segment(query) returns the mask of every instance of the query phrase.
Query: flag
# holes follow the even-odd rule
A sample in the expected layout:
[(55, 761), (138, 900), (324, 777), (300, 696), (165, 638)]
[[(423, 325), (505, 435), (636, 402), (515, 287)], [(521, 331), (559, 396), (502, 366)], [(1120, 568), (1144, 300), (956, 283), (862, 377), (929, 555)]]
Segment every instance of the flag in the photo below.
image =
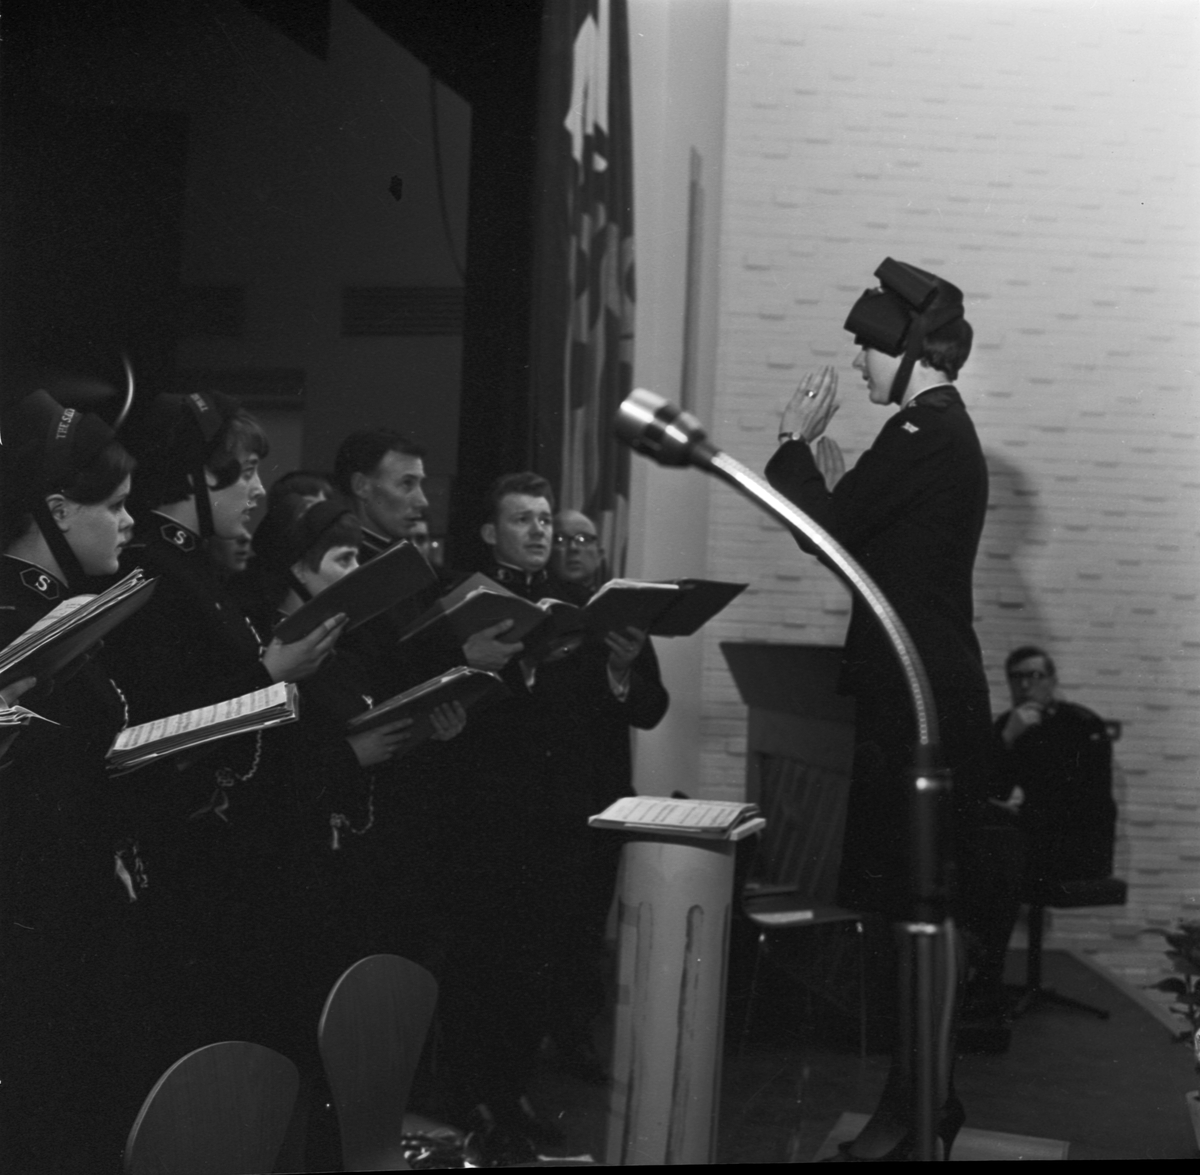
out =
[(581, 510), (596, 522), (613, 575), (623, 571), (628, 521), (629, 451), (614, 439), (613, 422), (618, 406), (631, 389), (634, 328), (634, 279), (631, 116), (627, 0), (545, 0), (539, 102), (538, 179), (531, 376), (537, 469), (557, 487), (560, 508)]

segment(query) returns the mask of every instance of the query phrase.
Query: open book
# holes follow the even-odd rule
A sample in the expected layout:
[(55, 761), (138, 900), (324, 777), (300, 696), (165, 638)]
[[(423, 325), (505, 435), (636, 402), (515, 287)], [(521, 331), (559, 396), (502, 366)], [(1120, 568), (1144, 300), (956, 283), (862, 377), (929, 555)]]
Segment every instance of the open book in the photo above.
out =
[(589, 827), (707, 839), (739, 840), (764, 828), (766, 823), (755, 804), (721, 801), (635, 796), (619, 799), (599, 814), (588, 818)]
[(118, 735), (107, 755), (110, 770), (118, 772), (128, 771), (210, 742), (295, 721), (298, 715), (298, 696), (295, 683), (280, 683), (215, 704), (127, 728)]
[(508, 618), (514, 621), (512, 628), (498, 638), (504, 642), (523, 641), (526, 659), (536, 660), (579, 642), (586, 633), (600, 634), (632, 626), (657, 636), (690, 636), (743, 591), (747, 585), (692, 579), (656, 582), (614, 578), (600, 588), (583, 607), (549, 598), (533, 603), (517, 596), (483, 574), (475, 574), (439, 600), (403, 632), (402, 641), (424, 635), (440, 627), (452, 633), (458, 645), (464, 643), (471, 635)]
[(344, 612), (348, 618), (345, 631), (349, 631), (366, 622), (436, 581), (436, 576), (425, 559), (411, 543), (401, 542), (344, 576), (282, 621), (274, 630), (273, 637), (285, 643), (300, 640), (333, 616)]
[(36, 677), (41, 683), (49, 680), (93, 646), (147, 602), (154, 590), (155, 580), (145, 579), (140, 567), (100, 594), (71, 596), (49, 612), (0, 652), (0, 687), (25, 677)]
[(589, 600), (582, 612), (587, 630), (600, 633), (634, 627), (653, 635), (667, 637), (692, 635), (745, 589), (747, 585), (694, 579), (683, 579), (668, 581), (647, 581), (628, 579), (613, 579), (604, 584)]
[(441, 704), (457, 701), (468, 711), (508, 695), (508, 688), (499, 676), (491, 672), (461, 666), (395, 696), (350, 720), (346, 729), (351, 734), (361, 733), (404, 717), (413, 718), (408, 737), (396, 754), (403, 754), (431, 737), (434, 732), (430, 719), (430, 712)]
[(438, 632), (460, 646), (474, 634), (507, 620), (513, 620), (513, 626), (497, 638), (502, 643), (523, 642), (523, 658), (538, 660), (559, 648), (566, 647), (583, 634), (579, 608), (563, 601), (544, 599), (535, 603), (521, 598), (487, 576), (477, 573), (438, 600), (401, 633), (401, 644), (429, 640)]

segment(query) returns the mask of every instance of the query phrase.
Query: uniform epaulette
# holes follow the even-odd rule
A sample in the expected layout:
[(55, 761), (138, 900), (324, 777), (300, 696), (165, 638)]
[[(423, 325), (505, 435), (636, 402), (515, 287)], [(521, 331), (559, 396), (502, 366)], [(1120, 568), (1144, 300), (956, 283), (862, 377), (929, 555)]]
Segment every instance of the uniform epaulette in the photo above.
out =
[(20, 572), (19, 578), (24, 585), (44, 599), (49, 600), (56, 600), (61, 598), (63, 594), (62, 587), (57, 578), (49, 572), (34, 565), (31, 565)]
[(176, 549), (186, 553), (189, 553), (197, 549), (198, 538), (191, 530), (172, 520), (162, 522), (159, 528), (159, 536), (170, 545)]

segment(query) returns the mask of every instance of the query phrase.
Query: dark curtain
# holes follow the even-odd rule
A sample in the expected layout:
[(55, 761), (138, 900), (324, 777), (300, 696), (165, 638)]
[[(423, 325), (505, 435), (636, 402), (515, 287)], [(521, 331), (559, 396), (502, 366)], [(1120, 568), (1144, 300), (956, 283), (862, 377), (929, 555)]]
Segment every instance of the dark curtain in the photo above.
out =
[(630, 75), (626, 0), (545, 0), (540, 81), (531, 374), (536, 468), (557, 486), (562, 507), (582, 510), (597, 522), (614, 574), (624, 567), (628, 509), (629, 453), (612, 435), (615, 410), (631, 389), (634, 323), (634, 281)]

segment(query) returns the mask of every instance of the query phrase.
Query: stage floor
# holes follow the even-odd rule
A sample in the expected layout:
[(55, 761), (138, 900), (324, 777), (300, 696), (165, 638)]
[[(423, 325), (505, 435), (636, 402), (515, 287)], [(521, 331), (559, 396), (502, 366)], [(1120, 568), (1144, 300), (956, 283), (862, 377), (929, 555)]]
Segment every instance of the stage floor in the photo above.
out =
[[(1023, 1156), (1073, 1159), (1189, 1159), (1197, 1154), (1183, 1094), (1200, 1085), (1185, 1045), (1173, 1043), (1165, 1026), (1111, 981), (1066, 952), (1050, 951), (1045, 955), (1045, 984), (1110, 1011), (1108, 1020), (1045, 1004), (1015, 1021), (1011, 1046), (1002, 1056), (962, 1055), (956, 1067), (956, 1087), (969, 1116), (952, 1158), (1015, 1158), (1014, 1149), (1042, 1147), (1042, 1153)], [(808, 1162), (845, 1135), (853, 1115), (870, 1113), (888, 1068), (886, 1056), (858, 1057), (851, 1033), (847, 1044), (829, 1043), (795, 1016), (778, 1016), (764, 1029), (761, 1023), (742, 1044), (732, 1035), (724, 1061), (718, 1163)], [(558, 1121), (569, 1137), (560, 1154), (590, 1154), (602, 1161), (608, 1093), (547, 1071), (540, 1074), (531, 1094), (540, 1112)], [(1024, 965), (1023, 954), (1010, 954), (1010, 977), (1016, 982)]]

